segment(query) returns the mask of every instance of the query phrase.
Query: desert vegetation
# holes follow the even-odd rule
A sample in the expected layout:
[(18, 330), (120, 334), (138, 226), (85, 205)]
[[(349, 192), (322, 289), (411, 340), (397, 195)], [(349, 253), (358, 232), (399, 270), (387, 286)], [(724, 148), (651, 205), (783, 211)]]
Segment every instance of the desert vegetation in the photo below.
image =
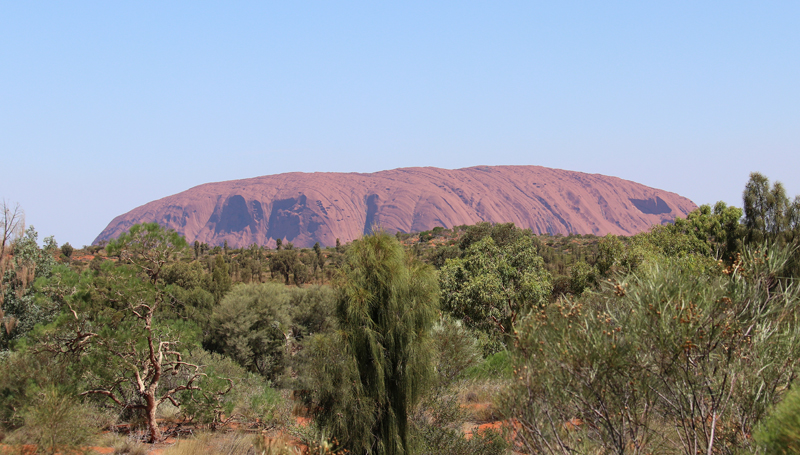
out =
[(135, 225), (107, 245), (78, 248), (48, 238), (40, 243), (35, 229), (25, 226), (21, 209), (4, 203), (1, 248), (0, 419), (4, 449), (81, 454), (101, 445), (119, 453), (144, 453), (156, 446), (166, 453), (489, 454), (524, 453), (575, 454), (682, 454), (795, 453), (800, 445), (796, 383), (800, 353), (800, 197), (790, 200), (780, 184), (754, 172), (745, 187), (742, 209), (718, 203), (636, 236), (536, 236), (511, 224), (482, 224), (393, 235), (380, 231), (348, 244), (302, 249), (282, 240), (275, 249), (187, 243), (180, 235), (154, 224)]

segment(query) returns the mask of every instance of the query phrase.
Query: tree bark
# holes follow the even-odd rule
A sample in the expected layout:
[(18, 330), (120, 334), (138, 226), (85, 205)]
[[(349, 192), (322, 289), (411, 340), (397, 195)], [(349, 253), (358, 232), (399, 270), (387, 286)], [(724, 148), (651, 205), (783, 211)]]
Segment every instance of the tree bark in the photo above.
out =
[(157, 404), (154, 396), (148, 395), (145, 397), (146, 403), (146, 413), (150, 443), (153, 443), (161, 441), (163, 437), (157, 422), (156, 417)]

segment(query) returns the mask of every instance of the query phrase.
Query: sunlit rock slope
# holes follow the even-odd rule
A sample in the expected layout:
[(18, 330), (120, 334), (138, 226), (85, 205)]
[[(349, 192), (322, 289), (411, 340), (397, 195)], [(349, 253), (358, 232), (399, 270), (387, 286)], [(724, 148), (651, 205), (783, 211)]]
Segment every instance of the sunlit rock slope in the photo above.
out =
[(404, 168), (371, 173), (288, 173), (231, 181), (204, 184), (143, 205), (115, 218), (95, 239), (96, 243), (116, 237), (133, 224), (155, 221), (182, 234), (191, 242), (195, 240), (218, 246), (227, 241), (229, 246), (274, 245), (274, 239), (280, 238), (306, 248), (318, 242), (323, 246), (334, 245), (337, 238), (346, 243), (378, 227), (391, 232), (412, 232), (481, 222), (511, 222), (539, 233), (621, 234), (631, 235), (687, 214), (697, 207), (693, 202), (679, 195), (614, 177), (533, 166), (480, 166), (454, 170), (434, 168)]

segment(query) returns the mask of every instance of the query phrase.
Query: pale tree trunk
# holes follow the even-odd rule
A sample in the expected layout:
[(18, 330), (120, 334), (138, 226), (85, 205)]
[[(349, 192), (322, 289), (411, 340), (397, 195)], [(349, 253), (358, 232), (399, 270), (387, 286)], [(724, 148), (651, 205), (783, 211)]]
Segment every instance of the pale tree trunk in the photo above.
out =
[(143, 385), (140, 381), (140, 390), (144, 391), (145, 404), (151, 443), (159, 442), (162, 438), (162, 434), (158, 426), (156, 419), (156, 412), (158, 404), (156, 397), (156, 393), (161, 374), (163, 358), (162, 343), (154, 343), (151, 328), (151, 320), (155, 305), (145, 320), (148, 333), (149, 359), (150, 366), (153, 372), (147, 387), (143, 389)]
[(155, 398), (155, 397), (149, 395), (145, 397), (146, 399), (146, 413), (150, 442), (153, 443), (161, 441), (163, 437), (157, 422), (156, 417), (157, 404)]

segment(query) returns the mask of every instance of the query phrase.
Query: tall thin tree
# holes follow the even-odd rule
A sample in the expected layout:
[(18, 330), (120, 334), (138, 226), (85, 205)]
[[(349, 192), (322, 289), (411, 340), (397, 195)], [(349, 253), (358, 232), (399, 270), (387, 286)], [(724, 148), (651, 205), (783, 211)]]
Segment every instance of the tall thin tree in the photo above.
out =
[(353, 415), (343, 415), (339, 422), (350, 426), (348, 444), (354, 452), (381, 455), (400, 455), (409, 453), (408, 428), (408, 412), (418, 399), (432, 371), (432, 365), (429, 332), (438, 310), (438, 283), (433, 269), (407, 256), (399, 242), (385, 232), (378, 232), (353, 243), (347, 252), (338, 289), (337, 315), (347, 354), (354, 362), (359, 383), (354, 389), (360, 396), (354, 397), (361, 405), (348, 408)]

